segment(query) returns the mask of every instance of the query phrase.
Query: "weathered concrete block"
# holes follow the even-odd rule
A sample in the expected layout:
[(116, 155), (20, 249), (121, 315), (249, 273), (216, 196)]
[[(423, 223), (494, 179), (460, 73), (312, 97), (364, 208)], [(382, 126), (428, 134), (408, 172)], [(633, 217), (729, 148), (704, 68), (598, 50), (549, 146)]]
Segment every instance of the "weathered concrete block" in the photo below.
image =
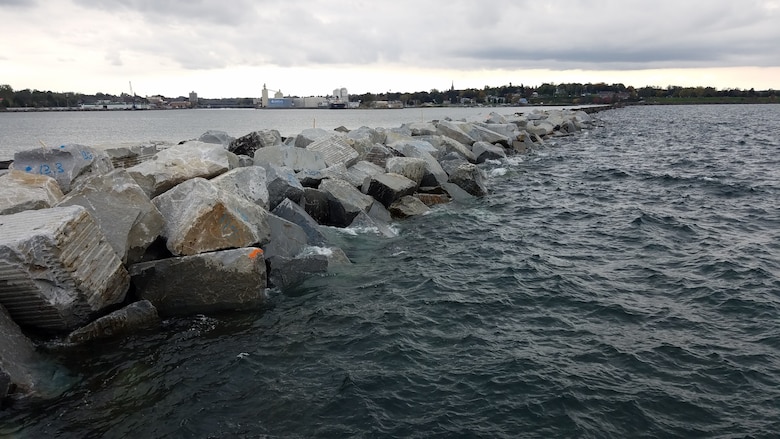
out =
[(13, 169), (19, 170), (30, 173), (50, 176), (57, 181), (63, 193), (69, 192), (72, 184), (79, 177), (110, 172), (113, 168), (111, 160), (106, 153), (84, 145), (68, 144), (53, 148), (41, 148), (17, 152), (14, 156)]
[(276, 130), (258, 130), (231, 141), (227, 148), (231, 152), (238, 155), (246, 155), (252, 157), (257, 150), (268, 147), (282, 144), (282, 139), (280, 133)]
[(238, 159), (236, 155), (226, 150), (219, 145), (193, 141), (189, 141), (182, 144), (173, 146), (158, 153), (153, 159), (127, 169), (130, 174), (149, 197), (153, 198), (182, 182), (196, 177), (207, 178), (212, 178), (238, 167)]
[(257, 166), (264, 166), (268, 164), (272, 164), (278, 166), (288, 167), (296, 172), (305, 171), (314, 171), (323, 169), (327, 167), (323, 154), (319, 152), (287, 145), (279, 144), (280, 145), (269, 146), (258, 150), (254, 152), (253, 163)]
[[(432, 148), (438, 155), (438, 151), (428, 142), (420, 142), (420, 146), (408, 143), (402, 144), (394, 144), (394, 147), (400, 147), (404, 156), (423, 159), (425, 162), (426, 173), (420, 185), (427, 186), (437, 186), (448, 181), (448, 176), (436, 158), (427, 151)], [(429, 148), (420, 147), (423, 143), (427, 144)]]
[(141, 263), (133, 265), (129, 268), (133, 283), (140, 297), (150, 301), (156, 308), (160, 316), (183, 315), (250, 309), (262, 306), (266, 299), (266, 267), (262, 250), (258, 248), (249, 247)]
[(253, 246), (261, 246), (269, 241), (270, 231), (267, 219), (268, 213), (265, 209), (245, 199), (221, 190), (209, 181), (201, 178), (195, 178), (184, 182), (167, 192), (155, 198), (153, 202), (166, 221), (162, 234), (166, 239), (166, 246), (175, 255), (192, 255), (217, 250)]
[(294, 257), (302, 252), (307, 244), (308, 238), (304, 230), (299, 226), (291, 222), (272, 214), (268, 216), (268, 221), (271, 231), (270, 240), (263, 248), (266, 259), (276, 256)]
[(32, 341), (25, 336), (4, 307), (0, 304), (0, 402), (4, 399), (11, 390), (21, 394), (27, 394), (33, 391), (36, 386), (35, 377), (29, 372), (36, 366), (37, 358)]
[(349, 181), (353, 183), (350, 179), (350, 174), (342, 162), (337, 164), (320, 170), (305, 170), (297, 173), (296, 177), (303, 187), (318, 187), (321, 181), (328, 178), (337, 178)]
[(364, 160), (374, 164), (382, 168), (386, 167), (386, 162), (388, 158), (396, 156), (402, 156), (402, 154), (391, 149), (379, 144), (375, 144), (369, 149), (367, 151), (365, 155)]
[(347, 135), (347, 138), (351, 145), (359, 154), (359, 160), (365, 160), (374, 146), (375, 145), (384, 143), (386, 139), (386, 135), (383, 133), (371, 128), (363, 126), (355, 130), (350, 131)]
[(115, 169), (121, 168), (125, 169), (136, 165), (151, 159), (161, 150), (173, 146), (169, 142), (150, 141), (142, 143), (125, 143), (101, 145), (95, 147), (107, 153)]
[(415, 182), (419, 186), (421, 182), (422, 182), (426, 172), (426, 161), (420, 158), (402, 157), (392, 157), (387, 160), (387, 164), (386, 166), (387, 172), (401, 175)]
[(550, 122), (546, 120), (538, 120), (528, 124), (525, 129), (528, 133), (537, 135), (541, 137), (543, 136), (547, 136), (553, 133), (555, 126)]
[(328, 221), (329, 225), (340, 227), (347, 227), (360, 211), (366, 211), (374, 201), (373, 197), (363, 194), (348, 182), (337, 179), (328, 179), (321, 182), (320, 189), (325, 192), (328, 196), (329, 216)]
[(0, 176), (0, 211), (0, 215), (15, 213), (30, 210), (49, 208), (56, 204), (64, 196), (56, 180), (49, 176), (33, 174), (17, 170), (12, 170), (6, 174)]
[(268, 210), (270, 203), (270, 195), (267, 188), (267, 176), (265, 168), (257, 166), (250, 166), (235, 169), (211, 179), (211, 182), (219, 189), (239, 196)]
[(359, 153), (348, 144), (346, 136), (342, 135), (332, 135), (328, 137), (321, 137), (305, 147), (307, 150), (321, 153), (327, 166), (332, 166), (341, 163), (348, 167), (358, 161)]
[(292, 170), (290, 168), (280, 167), (270, 164), (265, 167), (267, 174), (267, 187), (269, 194), (269, 205), (270, 209), (274, 209), (280, 202), (287, 198), (295, 202), (299, 202), (304, 193), (304, 189)]
[(503, 147), (482, 141), (477, 141), (472, 147), (472, 151), (477, 157), (477, 163), (483, 163), (487, 160), (494, 160), (506, 158), (506, 153)]
[(469, 136), (477, 141), (484, 141), (490, 143), (499, 143), (506, 146), (510, 145), (513, 139), (506, 135), (494, 131), (479, 124), (468, 124), (464, 126), (464, 128)]
[(70, 333), (66, 338), (66, 342), (71, 343), (84, 343), (95, 340), (115, 337), (152, 327), (159, 325), (160, 321), (157, 310), (151, 302), (147, 300), (140, 300), (100, 318)]
[[(307, 236), (306, 244), (313, 246), (323, 246), (326, 242), (324, 235), (320, 232), (319, 226), (315, 219), (309, 215), (303, 207), (286, 198), (272, 211), (273, 214), (288, 221), (300, 226)], [(325, 194), (323, 194), (325, 201), (327, 199)], [(327, 206), (327, 200), (324, 204)]]
[(409, 129), (412, 136), (426, 136), (433, 135), (437, 134), (437, 128), (433, 123), (429, 122), (416, 122), (404, 124), (404, 127)]
[(141, 260), (146, 250), (159, 236), (163, 228), (164, 220), (161, 214), (133, 178), (123, 169), (117, 169), (106, 174), (92, 176), (76, 184), (71, 192), (56, 205), (61, 206), (69, 206), (78, 205), (83, 206), (97, 223), (111, 246), (124, 263), (134, 263)]
[(488, 194), (487, 188), (484, 182), (484, 178), (481, 171), (476, 165), (469, 163), (464, 163), (453, 168), (449, 174), (449, 181), (457, 185), (470, 194), (476, 196), (483, 196)]
[(129, 277), (120, 260), (87, 210), (80, 206), (71, 206), (22, 212), (0, 217), (0, 301), (19, 325), (48, 330), (67, 330), (82, 325), (102, 310), (123, 300), (129, 285)]
[(391, 173), (387, 173), (377, 175), (366, 181), (363, 187), (363, 192), (380, 202), (387, 208), (394, 202), (404, 196), (413, 194), (418, 185), (416, 182), (407, 178), (402, 175)]
[(429, 212), (430, 208), (417, 198), (413, 196), (405, 196), (392, 204), (389, 209), (394, 218), (406, 218), (411, 216), (422, 215)]

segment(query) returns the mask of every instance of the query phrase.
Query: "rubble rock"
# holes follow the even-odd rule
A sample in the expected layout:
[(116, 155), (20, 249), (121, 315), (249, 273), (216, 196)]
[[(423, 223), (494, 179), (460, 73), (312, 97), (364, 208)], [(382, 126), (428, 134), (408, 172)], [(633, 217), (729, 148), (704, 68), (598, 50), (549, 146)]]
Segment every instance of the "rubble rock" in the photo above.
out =
[(494, 160), (506, 158), (506, 153), (503, 147), (482, 141), (477, 141), (472, 147), (472, 151), (477, 157), (477, 163), (483, 163), (487, 160)]
[(413, 196), (405, 196), (392, 204), (389, 209), (394, 218), (406, 218), (411, 216), (422, 215), (429, 212), (430, 208), (417, 198)]
[(326, 193), (328, 197), (329, 214), (328, 217), (328, 225), (339, 227), (347, 227), (360, 211), (367, 211), (375, 199), (360, 192), (348, 182), (340, 179), (328, 179), (321, 182), (320, 189)]
[(0, 210), (0, 215), (4, 215), (29, 210), (49, 208), (56, 204), (64, 196), (56, 180), (48, 176), (28, 173), (17, 170), (12, 170), (6, 174), (0, 176)]
[(87, 210), (80, 206), (70, 206), (22, 212), (0, 217), (0, 304), (4, 305), (15, 321), (21, 326), (55, 331), (72, 329), (89, 321), (92, 317), (106, 308), (121, 302), (124, 298), (129, 286), (128, 274), (115, 252)]
[[(326, 239), (319, 229), (319, 225), (315, 219), (309, 215), (303, 207), (286, 198), (272, 211), (273, 214), (288, 221), (300, 226), (307, 236), (306, 244), (312, 246), (324, 246), (326, 243)], [(325, 201), (325, 206), (327, 206), (327, 199), (325, 194), (322, 195)]]
[(266, 302), (266, 266), (261, 248), (247, 247), (135, 264), (130, 267), (130, 275), (140, 297), (151, 302), (157, 310), (160, 316), (187, 315), (225, 311), (241, 311), (260, 307)]
[(68, 144), (53, 148), (41, 148), (17, 152), (14, 156), (13, 169), (35, 174), (50, 176), (57, 181), (63, 194), (69, 192), (74, 181), (81, 177), (109, 172), (113, 169), (111, 160), (106, 153), (84, 145)]
[(477, 140), (471, 136), (463, 129), (464, 123), (460, 123), (443, 120), (437, 124), (437, 133), (444, 136), (451, 138), (465, 145), (470, 146)]
[(257, 166), (264, 166), (268, 164), (272, 164), (278, 166), (288, 167), (296, 172), (305, 171), (314, 171), (323, 169), (327, 167), (323, 154), (319, 152), (297, 147), (279, 144), (256, 150), (254, 154), (253, 163)]
[(238, 167), (238, 157), (218, 145), (194, 141), (189, 141), (182, 144), (160, 151), (153, 159), (127, 169), (130, 174), (147, 194), (151, 199), (182, 182), (196, 177), (211, 178)]
[(382, 203), (385, 207), (389, 207), (392, 203), (404, 196), (413, 194), (418, 185), (416, 182), (407, 178), (402, 175), (391, 173), (385, 173), (374, 176), (363, 185), (363, 192), (371, 196), (376, 200)]
[[(220, 145), (227, 150), (236, 139), (227, 133), (223, 131), (215, 130), (209, 130), (199, 136), (197, 140), (204, 143), (210, 143)], [(244, 153), (232, 151), (236, 154), (242, 154)]]
[(214, 178), (211, 181), (218, 189), (233, 193), (268, 210), (270, 203), (270, 197), (267, 186), (267, 178), (265, 168), (257, 166), (249, 166), (235, 169)]
[(70, 333), (66, 338), (66, 342), (75, 344), (115, 337), (152, 327), (159, 325), (160, 321), (157, 311), (153, 304), (147, 300), (140, 300), (100, 318)]
[(267, 175), (267, 187), (269, 194), (269, 209), (273, 209), (287, 197), (294, 202), (299, 202), (304, 193), (304, 189), (292, 170), (290, 168), (280, 167), (270, 164), (265, 167)]
[(328, 197), (327, 193), (321, 190), (313, 188), (304, 188), (303, 196), (298, 204), (304, 209), (306, 213), (312, 217), (319, 225), (324, 225), (329, 223), (329, 210)]
[(407, 157), (392, 157), (387, 160), (387, 172), (401, 175), (415, 182), (419, 187), (426, 173), (426, 163), (424, 159)]
[(255, 131), (246, 135), (233, 140), (228, 146), (227, 149), (235, 154), (239, 155), (254, 156), (257, 150), (268, 147), (280, 145), (282, 144), (282, 139), (278, 130), (262, 130), (260, 131)]
[(255, 245), (260, 246), (268, 242), (270, 233), (267, 217), (268, 213), (265, 209), (240, 197), (218, 189), (214, 184), (202, 178), (195, 178), (185, 182), (152, 200), (166, 220), (162, 235), (166, 240), (166, 247), (175, 255), (193, 255), (211, 251), (251, 246)]
[(332, 136), (318, 138), (313, 142), (306, 146), (306, 150), (319, 153), (323, 156), (325, 163), (329, 167), (340, 163), (348, 167), (357, 162), (359, 156), (358, 152), (349, 145), (347, 141), (347, 137), (343, 135), (330, 135)]
[(293, 146), (300, 148), (306, 148), (310, 144), (319, 139), (325, 137), (329, 137), (334, 135), (334, 133), (320, 128), (310, 128), (304, 130), (295, 137), (294, 144)]
[(34, 377), (30, 372), (37, 362), (35, 348), (31, 340), (24, 335), (18, 325), (14, 322), (6, 309), (0, 304), (0, 402), (13, 390), (20, 394), (28, 394), (34, 391), (37, 385)]
[(158, 210), (125, 169), (117, 169), (106, 174), (92, 176), (78, 183), (70, 193), (56, 205), (61, 206), (82, 205), (97, 223), (111, 246), (124, 263), (135, 263), (141, 260), (146, 250), (158, 237), (163, 229), (164, 219)]
[(268, 218), (268, 222), (271, 230), (270, 241), (262, 247), (266, 258), (271, 258), (275, 256), (294, 257), (301, 253), (304, 248), (307, 244), (308, 238), (304, 230), (300, 226), (272, 214)]

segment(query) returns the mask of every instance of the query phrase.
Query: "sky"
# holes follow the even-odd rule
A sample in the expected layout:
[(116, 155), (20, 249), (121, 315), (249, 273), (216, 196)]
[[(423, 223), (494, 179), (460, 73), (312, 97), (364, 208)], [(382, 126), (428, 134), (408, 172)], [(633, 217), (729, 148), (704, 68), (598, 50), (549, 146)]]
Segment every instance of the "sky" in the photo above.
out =
[(347, 88), (350, 94), (423, 91), (509, 85), (537, 86), (546, 83), (622, 83), (628, 86), (711, 86), (720, 89), (780, 89), (780, 0), (233, 0), (0, 0), (0, 82), (18, 90), (27, 88), (63, 92), (122, 94), (132, 91), (139, 96), (186, 96), (192, 91), (205, 98), (259, 97), (263, 86), (290, 96), (329, 95), (335, 88)]

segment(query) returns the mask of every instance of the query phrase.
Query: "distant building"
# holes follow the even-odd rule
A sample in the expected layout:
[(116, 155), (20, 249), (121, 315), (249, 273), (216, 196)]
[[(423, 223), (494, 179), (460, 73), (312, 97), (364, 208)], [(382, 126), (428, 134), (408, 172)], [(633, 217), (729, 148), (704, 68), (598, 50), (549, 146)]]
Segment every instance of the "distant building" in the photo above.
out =
[(192, 108), (197, 107), (198, 103), (198, 96), (196, 92), (195, 91), (191, 91), (189, 95), (189, 101), (191, 105)]

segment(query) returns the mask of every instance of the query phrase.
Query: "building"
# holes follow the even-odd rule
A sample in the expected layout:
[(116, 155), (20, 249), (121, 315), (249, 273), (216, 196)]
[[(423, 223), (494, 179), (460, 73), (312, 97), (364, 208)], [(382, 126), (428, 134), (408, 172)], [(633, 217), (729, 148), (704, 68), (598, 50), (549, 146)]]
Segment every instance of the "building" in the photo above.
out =
[(198, 103), (198, 97), (196, 92), (195, 91), (191, 91), (193, 92), (190, 92), (189, 97), (190, 106), (193, 108), (197, 107)]

